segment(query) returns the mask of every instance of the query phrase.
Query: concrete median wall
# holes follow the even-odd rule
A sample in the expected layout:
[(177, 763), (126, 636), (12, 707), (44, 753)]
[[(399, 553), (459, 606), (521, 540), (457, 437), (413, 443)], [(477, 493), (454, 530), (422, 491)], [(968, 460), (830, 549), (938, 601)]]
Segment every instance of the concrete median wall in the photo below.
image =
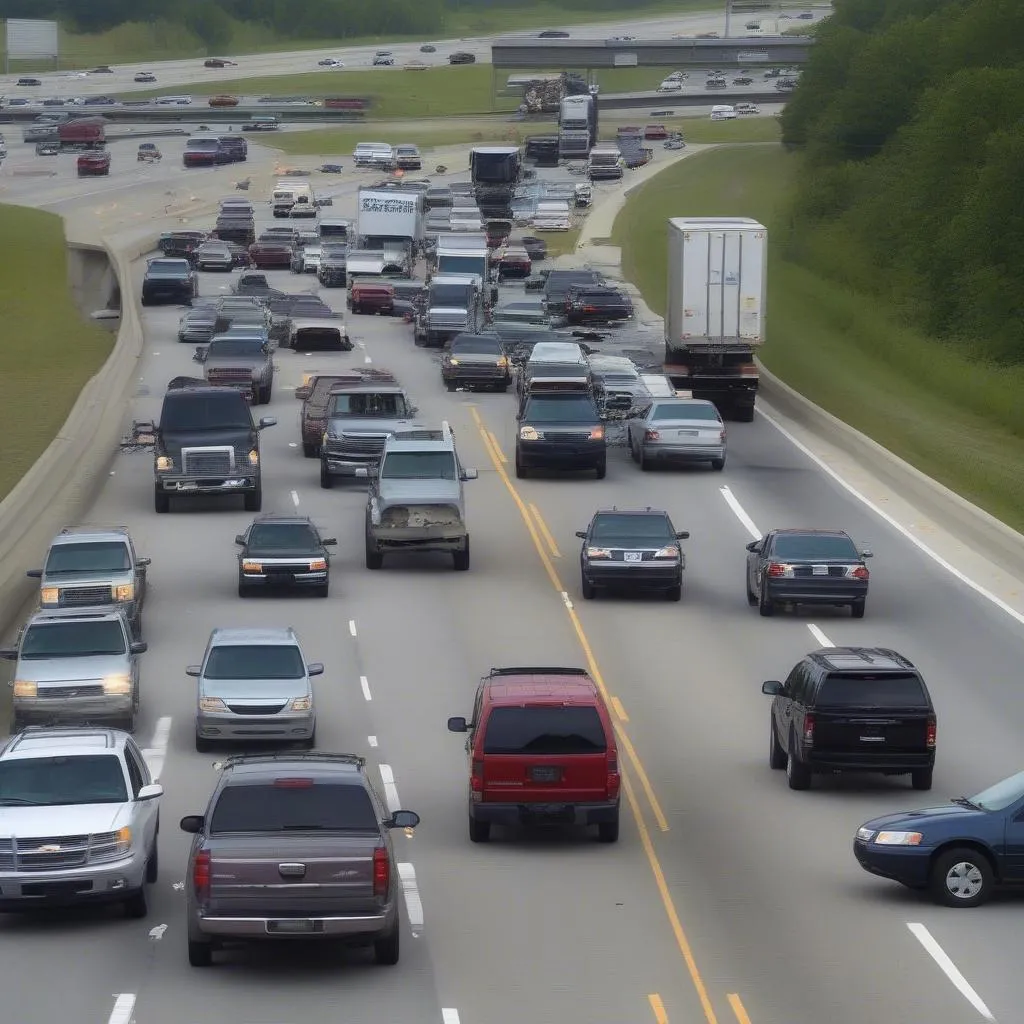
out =
[(89, 318), (92, 313), (99, 310), (120, 308), (120, 286), (110, 256), (104, 247), (69, 244), (67, 248), (67, 267), (68, 285), (77, 308), (84, 318)]

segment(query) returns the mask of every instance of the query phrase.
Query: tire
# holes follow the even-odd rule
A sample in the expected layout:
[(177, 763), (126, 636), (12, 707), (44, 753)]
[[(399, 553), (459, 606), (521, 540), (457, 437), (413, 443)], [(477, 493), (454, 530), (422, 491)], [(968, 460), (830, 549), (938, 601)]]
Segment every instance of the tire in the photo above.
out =
[(453, 551), (453, 565), (455, 571), (468, 571), (470, 567), (470, 541), (467, 536), (464, 547), (461, 551)]
[(212, 943), (208, 942), (195, 941), (189, 938), (188, 943), (188, 958), (190, 966), (195, 967), (208, 967), (212, 966)]
[(372, 570), (380, 570), (383, 565), (383, 555), (376, 547), (371, 538), (367, 535), (365, 541), (365, 564), (367, 569)]
[(518, 479), (526, 479), (528, 475), (526, 467), (522, 465), (517, 453), (515, 464), (515, 474)]
[(774, 615), (775, 611), (775, 603), (768, 597), (766, 585), (762, 582), (760, 598), (758, 606), (761, 617), (770, 617)]
[(750, 406), (744, 406), (734, 410), (734, 419), (738, 422), (753, 422), (755, 413), (754, 406), (752, 403)]
[(143, 294), (140, 299), (141, 306), (146, 307), (150, 305), (150, 301), (147, 296)]
[(163, 514), (170, 512), (170, 495), (156, 488), (154, 496), (154, 505), (156, 513)]
[(272, 384), (269, 384), (265, 387), (259, 389), (259, 404), (268, 404), (271, 402), (272, 392)]
[(720, 471), (724, 469), (726, 461), (726, 458), (711, 460), (711, 465), (712, 469), (716, 471)]
[(448, 380), (450, 381), (445, 381), (447, 391), (451, 393), (456, 392), (457, 388), (457, 382)]
[(747, 600), (749, 606), (754, 607), (758, 605), (758, 599), (751, 589), (748, 576), (745, 584), (746, 588)]
[(597, 480), (603, 480), (606, 476), (606, 459), (602, 459), (595, 467), (595, 476)]
[(596, 596), (596, 587), (581, 574), (581, 591), (582, 595), (585, 600), (593, 600)]
[(244, 509), (248, 512), (260, 512), (262, 505), (262, 490), (259, 484), (255, 490), (244, 494)]
[(315, 588), (314, 594), (317, 598), (326, 599), (329, 595), (329, 582)]
[(239, 579), (237, 589), (239, 598), (247, 598), (252, 596), (253, 588), (249, 587), (241, 580)]
[(320, 485), (322, 489), (332, 489), (334, 481), (327, 469), (322, 459), (321, 458), (320, 477)]
[(400, 950), (400, 930), (397, 920), (392, 930), (382, 938), (377, 940), (373, 943), (374, 955), (377, 964), (384, 966), (394, 966), (399, 962)]
[(995, 878), (991, 863), (985, 855), (976, 850), (963, 847), (955, 847), (939, 854), (934, 860), (929, 879), (929, 889), (934, 900), (942, 905), (964, 909), (979, 906), (989, 899), (995, 887)]
[(209, 740), (201, 737), (197, 734), (195, 738), (195, 748), (198, 753), (207, 753), (211, 751), (212, 745)]
[(145, 888), (140, 888), (125, 899), (123, 903), (124, 913), (127, 918), (132, 919), (141, 919), (146, 917), (148, 913), (148, 898)]
[(786, 752), (778, 741), (777, 733), (773, 719), (770, 720), (769, 767), (773, 770), (782, 770), (786, 768), (788, 759)]
[(919, 791), (928, 791), (932, 789), (933, 775), (933, 767), (918, 769), (911, 772), (912, 789)]
[(666, 591), (666, 600), (673, 602), (677, 602), (681, 600), (682, 594), (682, 583), (680, 582)]
[(506, 393), (510, 385), (508, 381), (504, 381), (506, 382), (495, 385), (494, 390), (499, 393)]
[(614, 843), (618, 841), (620, 830), (620, 821), (617, 813), (615, 819), (609, 822), (603, 822), (598, 824), (598, 840), (602, 843)]
[(481, 821), (471, 816), (469, 818), (469, 836), (472, 843), (483, 843), (488, 842), (490, 838), (491, 828), (490, 822)]
[(812, 773), (808, 765), (802, 761), (794, 754), (789, 752), (786, 761), (786, 766), (788, 785), (791, 790), (808, 790), (811, 786)]
[(864, 599), (857, 600), (851, 606), (851, 614), (853, 618), (861, 619), (865, 616), (866, 603)]
[(315, 749), (316, 743), (316, 730), (314, 726), (313, 732), (310, 737), (301, 741), (299, 745), (302, 749), (309, 750)]
[(146, 867), (145, 881), (149, 884), (153, 884), (157, 882), (159, 873), (159, 861), (157, 844), (154, 838), (154, 846), (151, 855), (147, 860)]
[(652, 467), (651, 461), (645, 457), (642, 447), (639, 447), (637, 461), (642, 472), (648, 472)]

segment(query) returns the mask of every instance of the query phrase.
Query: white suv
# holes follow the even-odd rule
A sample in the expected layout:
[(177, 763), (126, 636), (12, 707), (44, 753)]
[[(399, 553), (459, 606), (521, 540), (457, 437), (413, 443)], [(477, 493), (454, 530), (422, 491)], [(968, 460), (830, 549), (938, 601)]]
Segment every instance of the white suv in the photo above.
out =
[(114, 729), (29, 727), (11, 738), (0, 752), (0, 911), (28, 911), (41, 907), (91, 903), (121, 902), (129, 918), (143, 918), (148, 912), (146, 884), (156, 882), (158, 870), (157, 841), (162, 786), (155, 783), (143, 756), (130, 734)]

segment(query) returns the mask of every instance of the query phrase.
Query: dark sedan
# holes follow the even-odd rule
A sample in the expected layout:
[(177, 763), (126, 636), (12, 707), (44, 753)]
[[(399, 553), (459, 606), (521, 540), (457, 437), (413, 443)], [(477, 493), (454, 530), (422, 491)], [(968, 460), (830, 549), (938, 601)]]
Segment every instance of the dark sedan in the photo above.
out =
[(747, 544), (746, 585), (748, 604), (759, 607), (761, 616), (772, 616), (779, 605), (850, 605), (854, 619), (864, 617), (870, 574), (864, 562), (873, 555), (867, 550), (860, 551), (844, 531), (784, 529), (771, 531), (763, 539)]
[(484, 388), (505, 392), (511, 383), (510, 362), (505, 353), (501, 339), (496, 333), (484, 334), (461, 334), (452, 339), (448, 350), (442, 359), (441, 374), (448, 391), (454, 391), (461, 386), (469, 388)]
[(596, 512), (587, 530), (575, 533), (583, 542), (581, 553), (581, 588), (584, 599), (593, 599), (598, 589), (660, 590), (669, 600), (680, 601), (685, 558), (679, 546), (679, 540), (688, 539), (690, 533), (676, 531), (667, 513), (655, 510), (629, 511), (616, 509)]
[(267, 514), (256, 517), (244, 534), (236, 535), (236, 542), (240, 547), (238, 558), (238, 597), (247, 597), (259, 589), (302, 589), (311, 591), (316, 596), (326, 598), (329, 592), (329, 570), (330, 556), (326, 548), (337, 544), (336, 538), (322, 538), (317, 528), (307, 516)]
[(915, 889), (927, 889), (936, 902), (955, 908), (975, 907), (987, 901), (997, 887), (1024, 885), (1024, 771), (993, 785), (975, 796), (955, 798), (950, 804), (875, 818), (858, 829), (854, 840), (854, 855), (864, 870)]
[(292, 247), (288, 245), (262, 242), (250, 246), (249, 253), (254, 266), (258, 269), (290, 269), (293, 253)]
[(626, 320), (632, 316), (633, 310), (631, 301), (627, 295), (617, 289), (607, 288), (590, 288), (570, 287), (565, 295), (565, 315), (569, 324), (605, 323), (611, 321)]

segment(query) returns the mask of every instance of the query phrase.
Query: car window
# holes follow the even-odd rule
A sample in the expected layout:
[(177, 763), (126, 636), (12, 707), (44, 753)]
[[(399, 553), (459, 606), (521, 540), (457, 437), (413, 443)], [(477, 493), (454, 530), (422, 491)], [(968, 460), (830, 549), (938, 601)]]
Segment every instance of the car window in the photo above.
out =
[(111, 803), (125, 803), (129, 798), (120, 759), (115, 755), (35, 757), (30, 759), (14, 759), (0, 762), (0, 806), (56, 806), (76, 804)]
[(501, 355), (503, 351), (500, 341), (496, 339), (482, 338), (470, 338), (455, 339), (451, 344), (450, 350), (453, 355), (464, 352), (483, 353)]
[(582, 424), (595, 424), (599, 418), (595, 405), (587, 396), (581, 394), (579, 397), (569, 396), (536, 395), (529, 397), (522, 419), (551, 423)]
[(989, 787), (978, 794), (970, 798), (973, 803), (985, 810), (992, 811), (998, 811), (1003, 810), (1024, 797), (1024, 772), (1020, 772)]
[(485, 754), (580, 754), (601, 753), (606, 750), (606, 740), (600, 716), (594, 707), (499, 707), (492, 710), (486, 724), (483, 748)]
[(676, 538), (669, 522), (665, 516), (657, 516), (608, 513), (595, 516), (589, 540), (593, 543), (608, 544), (619, 542), (632, 544), (646, 542), (659, 546), (669, 543), (675, 543)]
[(694, 403), (678, 402), (663, 402), (655, 405), (651, 420), (704, 420), (716, 422), (720, 420), (719, 414), (714, 406)]
[(258, 338), (234, 338), (230, 339), (214, 339), (208, 347), (208, 358), (257, 357), (263, 355), (263, 342)]
[(791, 559), (859, 560), (859, 555), (853, 542), (848, 537), (831, 535), (810, 535), (776, 535), (771, 554), (780, 559), (793, 558)]
[(820, 688), (816, 703), (823, 707), (911, 707), (918, 708), (927, 707), (929, 703), (921, 680), (914, 673), (891, 673), (883, 674), (861, 673), (845, 673), (841, 675), (828, 675)]
[[(447, 306), (455, 308), (463, 308), (469, 297), (471, 289), (469, 285), (441, 284), (433, 284), (430, 289), (431, 302), (435, 307), (440, 308)], [(483, 257), (452, 257), (462, 261), (470, 260), (470, 266), (479, 266)], [(461, 272), (449, 267), (449, 272)]]
[(453, 481), (459, 477), (454, 456), (451, 452), (389, 452), (381, 464), (380, 479), (441, 479)]
[(278, 523), (280, 524), (258, 524), (253, 526), (249, 533), (248, 544), (250, 549), (291, 551), (306, 552), (319, 548), (320, 544), (318, 536), (310, 526), (303, 524)]
[(395, 393), (386, 394), (374, 393), (356, 393), (352, 394), (340, 394), (333, 397), (331, 415), (338, 418), (350, 416), (355, 417), (386, 417), (391, 418), (408, 416), (407, 408), (403, 395)]
[(136, 798), (143, 784), (143, 774), (140, 767), (132, 753), (126, 749), (126, 764), (132, 789), (132, 796)]
[(311, 779), (284, 778), (268, 784), (246, 785), (229, 785), (220, 793), (210, 821), (210, 834), (279, 831), (296, 831), (345, 830), (376, 833), (379, 828), (376, 813), (368, 793), (359, 785), (315, 782)]
[(125, 637), (120, 623), (113, 619), (82, 622), (57, 622), (32, 624), (26, 631), (22, 641), (20, 656), (28, 660), (45, 658), (124, 655), (126, 651)]
[(45, 568), (46, 575), (88, 572), (116, 572), (125, 571), (131, 568), (131, 563), (128, 546), (119, 540), (109, 542), (88, 542), (56, 545), (50, 549)]
[(162, 410), (160, 426), (162, 431), (168, 432), (220, 430), (247, 431), (252, 428), (251, 413), (241, 393), (233, 394), (218, 393), (214, 395), (200, 393), (175, 395), (172, 400), (165, 400)]
[(211, 647), (203, 673), (204, 678), (222, 680), (253, 679), (297, 679), (305, 676), (305, 666), (298, 647), (290, 644), (274, 645), (260, 645), (222, 644)]

